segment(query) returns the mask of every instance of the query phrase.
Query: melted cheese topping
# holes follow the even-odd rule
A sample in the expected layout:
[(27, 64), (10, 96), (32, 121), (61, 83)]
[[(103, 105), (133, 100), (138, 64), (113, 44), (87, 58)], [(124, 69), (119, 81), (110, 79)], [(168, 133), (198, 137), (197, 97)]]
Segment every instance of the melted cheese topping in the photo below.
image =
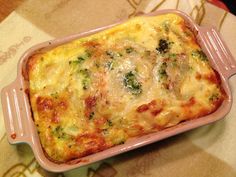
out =
[(218, 75), (210, 66), (206, 56), (198, 45), (192, 32), (186, 26), (184, 21), (180, 16), (173, 14), (166, 14), (153, 17), (136, 17), (123, 24), (87, 37), (79, 39), (55, 48), (43, 53), (36, 54), (28, 61), (30, 88), (30, 100), (35, 121), (43, 148), (51, 160), (58, 162), (64, 162), (103, 150), (113, 146), (125, 143), (127, 139), (163, 129), (177, 124), (183, 121), (200, 117), (211, 113), (219, 107), (224, 99), (225, 95), (220, 85), (220, 80)]

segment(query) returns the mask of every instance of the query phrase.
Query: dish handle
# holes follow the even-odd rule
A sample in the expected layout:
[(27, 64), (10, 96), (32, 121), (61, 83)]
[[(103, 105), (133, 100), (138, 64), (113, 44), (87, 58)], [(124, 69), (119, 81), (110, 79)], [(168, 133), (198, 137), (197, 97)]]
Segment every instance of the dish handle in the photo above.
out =
[(32, 116), (29, 114), (31, 114), (30, 110), (28, 110), (29, 106), (26, 104), (29, 104), (27, 98), (25, 91), (21, 86), (22, 86), (21, 81), (18, 79), (6, 87), (2, 89), (1, 96), (2, 105), (6, 131), (8, 139), (8, 140), (11, 144), (15, 144), (24, 142), (30, 144), (31, 140), (30, 132), (28, 124), (29, 124), (28, 119), (28, 118)]
[(203, 27), (199, 27), (202, 29), (199, 31), (199, 35), (203, 38), (199, 43), (204, 43), (205, 46), (208, 51), (206, 51), (208, 55), (212, 58), (212, 61), (215, 67), (219, 69), (222, 72), (220, 72), (225, 78), (229, 79), (232, 75), (236, 74), (236, 61), (232, 55), (226, 44), (223, 39), (221, 35), (216, 29), (212, 27), (213, 28)]

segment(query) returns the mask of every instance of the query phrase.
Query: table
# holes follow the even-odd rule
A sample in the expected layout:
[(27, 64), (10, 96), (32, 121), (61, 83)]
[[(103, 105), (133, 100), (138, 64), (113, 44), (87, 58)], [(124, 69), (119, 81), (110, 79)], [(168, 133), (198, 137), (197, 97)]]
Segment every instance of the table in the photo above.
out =
[[(52, 0), (45, 2), (45, 0), (18, 0), (14, 1), (0, 0), (0, 18), (5, 20), (0, 23), (0, 89), (15, 79), (17, 62), (24, 51), (33, 45), (50, 39), (84, 31), (86, 30), (113, 23), (118, 20), (131, 17), (139, 11), (148, 12), (168, 8), (176, 8), (190, 14), (199, 25), (214, 25), (221, 33), (234, 56), (236, 57), (236, 50), (235, 46), (236, 36), (236, 31), (231, 29), (236, 29), (236, 17), (203, 1), (193, 0), (112, 0), (99, 0), (93, 1), (79, 0)], [(15, 146), (8, 144), (3, 123), (1, 105), (0, 109), (0, 176), (8, 177), (11, 176), (62, 176), (75, 177), (79, 176), (86, 177), (122, 177), (144, 177), (148, 176), (155, 177), (169, 176), (190, 177), (206, 176), (211, 177), (236, 177), (236, 140), (235, 136), (236, 132), (236, 103), (234, 103), (230, 112), (224, 120), (218, 122), (153, 144), (97, 163), (61, 174), (50, 173), (39, 167), (30, 148), (26, 145), (22, 144)], [(236, 98), (236, 75), (230, 79), (230, 83), (233, 93), (233, 97)], [(4, 17), (11, 11), (13, 12), (6, 18)]]

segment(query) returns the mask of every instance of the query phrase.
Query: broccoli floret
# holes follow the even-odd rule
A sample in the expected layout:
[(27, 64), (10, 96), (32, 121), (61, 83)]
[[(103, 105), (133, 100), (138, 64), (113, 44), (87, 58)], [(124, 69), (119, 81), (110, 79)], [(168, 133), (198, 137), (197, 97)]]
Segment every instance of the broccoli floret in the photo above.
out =
[(196, 51), (192, 51), (192, 55), (194, 58), (198, 58), (203, 61), (208, 61), (208, 59), (205, 53), (201, 50), (194, 50)]
[(123, 81), (126, 88), (128, 88), (129, 91), (134, 95), (138, 95), (142, 93), (142, 86), (140, 82), (139, 83), (135, 75), (131, 70), (130, 72), (126, 73), (124, 77), (124, 80)]
[(169, 44), (170, 46), (170, 44), (167, 40), (163, 39), (160, 39), (159, 42), (158, 47), (156, 49), (159, 53), (163, 54), (168, 52), (170, 48)]
[(88, 89), (89, 86), (91, 81), (90, 80), (90, 73), (88, 69), (81, 69), (83, 70), (79, 70), (79, 73), (82, 78), (82, 85), (84, 90)]

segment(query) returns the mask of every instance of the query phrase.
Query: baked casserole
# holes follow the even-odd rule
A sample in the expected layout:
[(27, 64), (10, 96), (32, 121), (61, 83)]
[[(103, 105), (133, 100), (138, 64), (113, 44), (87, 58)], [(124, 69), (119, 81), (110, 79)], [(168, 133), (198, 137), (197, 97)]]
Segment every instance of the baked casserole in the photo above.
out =
[(178, 124), (183, 121), (199, 118), (215, 111), (227, 96), (221, 86), (219, 74), (211, 67), (207, 57), (198, 44), (193, 32), (189, 29), (183, 18), (176, 14), (170, 14), (154, 16), (142, 16), (133, 18), (124, 23), (92, 35), (75, 40), (44, 52), (39, 52), (30, 58), (27, 65), (30, 85), (29, 94), (34, 120), (40, 139), (43, 148), (50, 160), (61, 163), (89, 155), (126, 142), (130, 138), (140, 136), (165, 129)]

